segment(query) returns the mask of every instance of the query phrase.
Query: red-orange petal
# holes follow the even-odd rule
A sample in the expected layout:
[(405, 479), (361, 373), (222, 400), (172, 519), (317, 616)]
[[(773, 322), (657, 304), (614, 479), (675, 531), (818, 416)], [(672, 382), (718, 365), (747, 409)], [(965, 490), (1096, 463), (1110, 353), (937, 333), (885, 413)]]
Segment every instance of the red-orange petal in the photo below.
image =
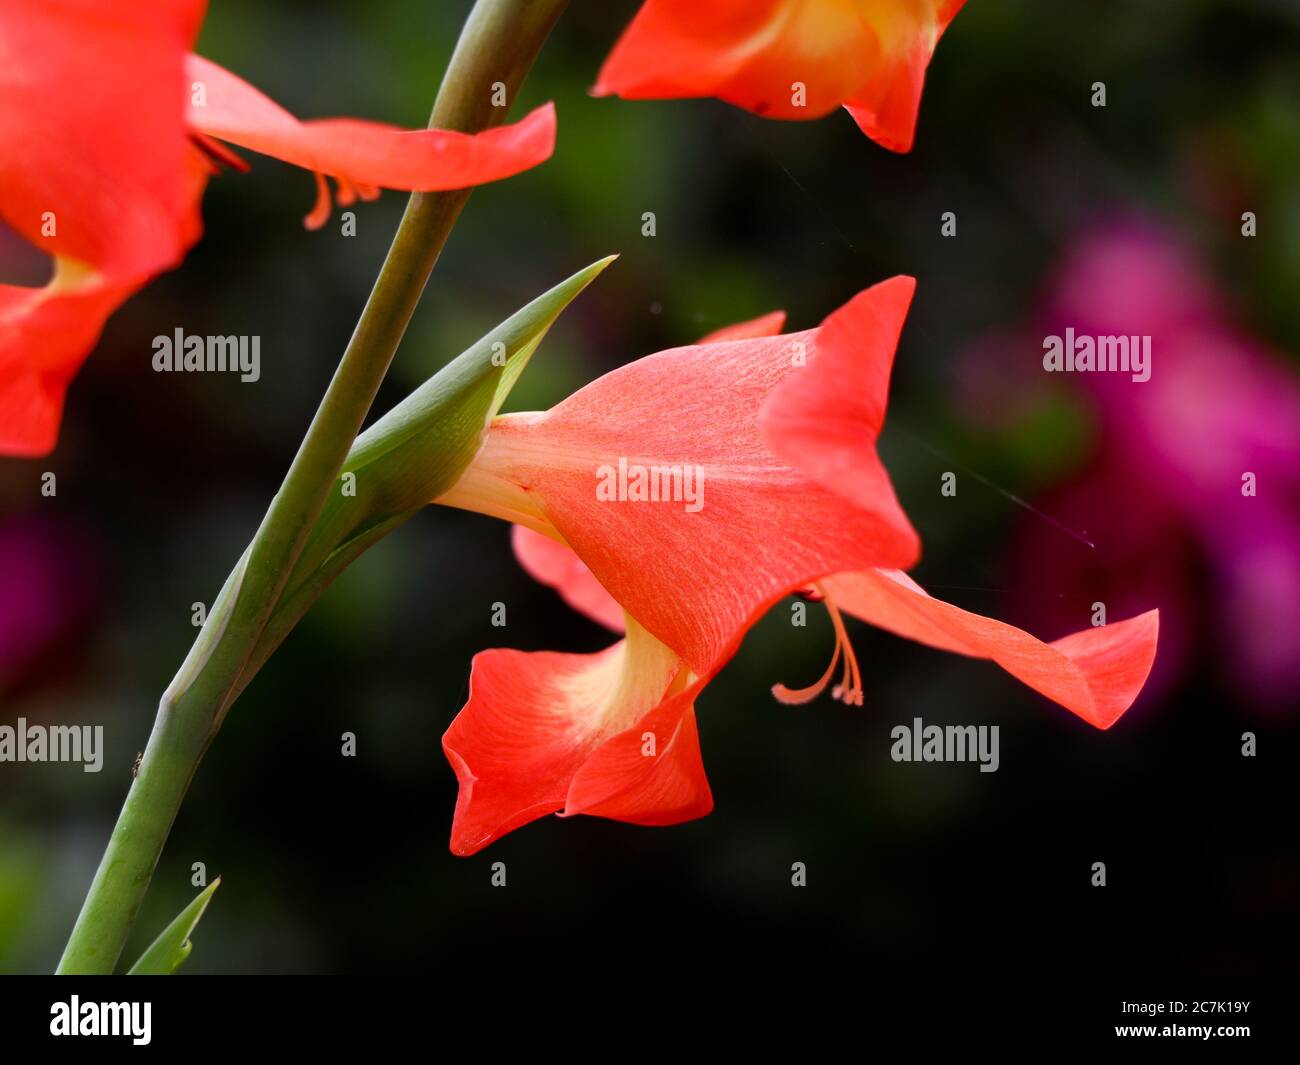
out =
[(898, 275), (859, 294), (828, 317), (818, 331), (815, 353), (781, 383), (765, 401), (760, 418), (764, 437), (773, 452), (804, 471), (824, 487), (866, 508), (886, 506), (901, 514), (889, 477), (876, 452), (876, 442), (883, 427), (894, 355), (915, 288), (915, 279)]
[[(880, 565), (912, 565), (920, 549), (917, 538), (890, 489), (877, 497), (834, 490), (772, 451), (759, 424), (764, 402), (794, 373), (818, 374), (818, 333), (810, 332), (681, 348), (643, 358), (605, 375), (544, 414), (507, 415), (494, 420), (483, 448), (459, 483), (437, 501), (557, 530), (625, 611), (682, 656), (698, 676), (710, 676), (735, 649), (747, 628), (773, 601), (825, 574)], [(624, 462), (630, 475), (677, 469), (668, 499), (640, 500), (617, 485)], [(880, 355), (869, 343), (858, 350), (865, 362)], [(602, 499), (602, 484), (618, 497)]]
[(637, 99), (715, 96), (757, 114), (784, 119), (811, 119), (831, 113), (863, 82), (863, 73), (873, 62), (878, 48), (876, 35), (864, 14), (842, 0), (718, 0), (703, 5), (690, 0), (646, 0), (600, 70), (593, 94)]
[[(662, 704), (681, 668), (676, 655), (635, 625), (627, 638), (604, 651), (592, 655), (488, 650), (474, 658), (468, 702), (447, 730), (442, 745), (460, 783), (450, 845), (455, 854), (470, 855), (515, 828), (544, 815), (565, 810), (573, 782), (589, 759), (612, 739), (627, 731), (639, 736), (643, 720), (664, 731), (663, 747), (631, 767), (617, 783), (602, 774), (602, 797), (612, 788), (622, 805), (586, 803), (583, 787), (568, 813), (596, 813), (644, 823), (672, 823), (686, 815), (679, 788), (665, 786), (665, 777), (653, 768), (659, 755), (674, 762), (690, 751), (689, 739), (654, 710)], [(596, 767), (603, 773), (609, 762), (602, 757)], [(679, 719), (684, 711), (677, 701), (672, 706)], [(695, 746), (696, 773), (703, 778)], [(677, 765), (667, 776), (681, 775)]]
[(577, 611), (614, 632), (622, 633), (625, 629), (624, 611), (603, 587), (587, 567), (568, 546), (521, 525), (512, 527), (512, 545), (515, 556), (526, 572), (539, 582), (555, 589), (566, 602)]
[(672, 825), (706, 816), (713, 808), (712, 794), (703, 767), (694, 703), (704, 683), (698, 681), (682, 691), (668, 697), (632, 727), (614, 735), (593, 752), (572, 777), (563, 816), (582, 814), (650, 826)]
[(93, 272), (61, 265), (50, 285), (40, 288), (0, 285), (0, 454), (27, 457), (46, 456), (56, 445), (67, 386), (97, 341), (107, 318), (131, 295), (137, 286), (114, 283)]
[(697, 343), (706, 344), (780, 335), (786, 323), (786, 311), (778, 310), (752, 319), (720, 328), (701, 338)]
[(99, 0), (61, 0), (57, 2), (0, 1), (0, 142), (0, 217), (32, 244), (54, 256), (78, 261), (122, 280), (142, 278), (176, 264), (201, 231), (198, 203), (202, 183), (191, 180), (190, 148), (181, 102), (184, 85), (184, 59), (197, 33), (204, 7), (202, 0), (143, 0), (106, 4)]
[(926, 71), (941, 35), (964, 4), (966, 0), (943, 0), (929, 5), (930, 11), (923, 12), (915, 24), (899, 32), (883, 48), (881, 58), (870, 80), (844, 100), (844, 106), (864, 133), (887, 149), (902, 153), (910, 151), (913, 145)]
[(204, 85), (203, 106), (188, 106), (189, 125), (205, 134), (322, 174), (347, 180), (360, 191), (373, 187), (418, 191), (435, 191), (470, 187), (511, 176), (544, 162), (554, 151), (556, 121), (553, 104), (544, 104), (516, 123), (473, 134), (444, 130), (407, 130), (381, 123), (344, 118), (301, 121), (235, 74), (195, 54), (188, 59), (189, 78)]
[(965, 0), (714, 0), (705, 6), (690, 0), (647, 0), (613, 49), (600, 72), (593, 94), (645, 99), (715, 96), (758, 114), (785, 119), (814, 119), (847, 104), (863, 131), (891, 150), (906, 151), (911, 145), (925, 71), (938, 40)]
[(1013, 626), (972, 613), (932, 597), (900, 571), (876, 570), (837, 574), (822, 581), (823, 588), (841, 610), (898, 635), (942, 650), (994, 661), (1013, 676), (1100, 729), (1109, 728), (1128, 709), (1141, 690), (1154, 662), (1159, 628), (1158, 611), (1153, 610), (1132, 618), (1077, 632), (1048, 644)]

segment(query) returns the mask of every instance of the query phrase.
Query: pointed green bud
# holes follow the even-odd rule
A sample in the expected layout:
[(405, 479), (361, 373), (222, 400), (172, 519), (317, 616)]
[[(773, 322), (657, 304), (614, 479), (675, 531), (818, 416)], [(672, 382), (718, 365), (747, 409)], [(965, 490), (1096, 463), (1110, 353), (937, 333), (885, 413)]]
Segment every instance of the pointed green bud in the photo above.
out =
[(357, 474), (358, 498), (368, 497), (367, 519), (371, 524), (403, 511), (419, 508), (455, 484), (478, 450), (486, 430), (543, 337), (569, 303), (614, 259), (613, 255), (587, 267), (525, 306), (446, 366), (356, 439), (342, 471)]
[(221, 880), (218, 876), (171, 922), (129, 970), (128, 975), (170, 975), (182, 964), (192, 951), (191, 935), (202, 917)]
[(309, 570), (323, 562), (330, 552), (399, 516), (415, 512), (452, 486), (460, 477), (481, 446), (486, 429), (538, 345), (563, 310), (612, 260), (611, 256), (583, 269), (521, 309), (452, 361), (357, 437), (302, 558)]
[(487, 430), (534, 351), (562, 311), (616, 256), (610, 256), (585, 268), (525, 306), (442, 369), (358, 436), (246, 670), (241, 689), (321, 593), (355, 558), (456, 483), (479, 450)]

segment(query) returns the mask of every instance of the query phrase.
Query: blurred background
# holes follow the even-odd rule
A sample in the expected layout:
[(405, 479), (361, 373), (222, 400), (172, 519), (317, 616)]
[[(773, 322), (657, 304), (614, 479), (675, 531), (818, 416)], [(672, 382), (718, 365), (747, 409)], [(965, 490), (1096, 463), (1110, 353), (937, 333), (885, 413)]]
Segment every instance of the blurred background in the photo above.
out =
[[(866, 676), (865, 707), (776, 705), (769, 686), (814, 680), (833, 646), (824, 611), (796, 629), (780, 607), (761, 623), (697, 708), (716, 812), (669, 830), (547, 817), (464, 861), (446, 850), (456, 787), (439, 739), (466, 696), (470, 657), (485, 646), (595, 651), (610, 639), (517, 568), (505, 526), (474, 515), (427, 511), (375, 548), (341, 578), (245, 693), (199, 771), (125, 955), (133, 959), (192, 895), (191, 863), (225, 877), (184, 972), (412, 972), (461, 953), (604, 950), (738, 952), (821, 945), (870, 967), (986, 958), (1112, 973), (1163, 963), (1194, 973), (1258, 975), (1295, 964), (1300, 880), (1294, 793), (1300, 629), (1300, 300), (1300, 6), (1290, 0), (1093, 0), (1081, 4), (972, 0), (942, 40), (928, 77), (915, 152), (896, 157), (865, 139), (845, 114), (803, 124), (765, 121), (714, 101), (634, 102), (589, 99), (585, 90), (636, 4), (576, 1), (549, 42), (513, 114), (553, 98), (559, 107), (559, 151), (538, 170), (476, 191), (438, 267), (375, 410), (384, 410), (511, 312), (582, 265), (615, 250), (622, 258), (561, 318), (511, 398), (511, 409), (541, 409), (622, 362), (779, 307), (803, 330), (867, 285), (904, 271), (920, 281), (897, 360), (883, 454), (926, 547), (916, 578), (938, 596), (1053, 638), (1089, 625), (1095, 601), (1114, 619), (1160, 606), (1163, 643), (1150, 689), (1110, 733), (1098, 733), (988, 664), (953, 657), (850, 623)], [(404, 206), (400, 193), (357, 207), (357, 236), (300, 226), (313, 200), (311, 175), (251, 154), (252, 173), (215, 178), (205, 197), (206, 236), (180, 269), (156, 281), (117, 314), (71, 390), (60, 446), (49, 460), (0, 462), (0, 720), (104, 725), (106, 766), (0, 765), (0, 972), (52, 970), (102, 851), (163, 690), (192, 640), (191, 604), (211, 601), (275, 491), (359, 312)], [(421, 127), (469, 2), (214, 2), (199, 47), (302, 116), (350, 115)], [(1064, 330), (1153, 336), (1153, 377), (1145, 384), (1042, 372), (1042, 337)], [(180, 326), (190, 333), (261, 335), (262, 380), (154, 374), (151, 338)], [(891, 762), (889, 729), (912, 720), (1001, 725), (1001, 768)], [(5, 280), (43, 280), (43, 265), (6, 233), (0, 259)], [(358, 757), (340, 758), (342, 732), (357, 734)], [(1094, 861), (1107, 863), (1108, 887), (1089, 886)], [(490, 886), (493, 862), (507, 863), (508, 887)], [(1258, 496), (1240, 495), (1241, 472), (1257, 474)], [(790, 886), (794, 861), (807, 863), (808, 887)], [(42, 472), (57, 473), (57, 496), (40, 496)], [(508, 604), (508, 627), (490, 625), (495, 601)], [(1241, 756), (1244, 731), (1257, 733), (1258, 756)], [(957, 496), (940, 496), (943, 473), (957, 473)], [(643, 212), (656, 212), (657, 236), (641, 236)]]

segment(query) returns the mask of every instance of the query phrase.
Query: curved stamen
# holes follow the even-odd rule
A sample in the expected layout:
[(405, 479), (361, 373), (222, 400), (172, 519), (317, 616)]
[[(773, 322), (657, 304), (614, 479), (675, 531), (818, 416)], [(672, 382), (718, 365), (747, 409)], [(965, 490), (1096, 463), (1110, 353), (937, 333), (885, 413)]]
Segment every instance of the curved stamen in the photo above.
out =
[(856, 656), (846, 630), (841, 613), (830, 598), (824, 596), (824, 602), (836, 633), (837, 641), (837, 650), (843, 646), (845, 663), (842, 682), (831, 692), (834, 698), (840, 699), (848, 705), (863, 705), (863, 696), (861, 676)]
[(346, 178), (335, 174), (335, 181), (337, 185), (336, 202), (340, 207), (350, 206), (356, 202), (357, 196), (357, 191), (354, 185)]
[(316, 230), (322, 227), (328, 219), (332, 211), (332, 203), (328, 184), (323, 174), (319, 172), (314, 172), (317, 189), (317, 198), (312, 210), (303, 218), (303, 225), (310, 230)]
[(839, 661), (841, 650), (841, 644), (837, 641), (831, 661), (826, 671), (818, 681), (807, 687), (800, 689), (792, 689), (783, 684), (779, 683), (773, 686), (772, 693), (777, 700), (785, 704), (796, 705), (806, 703), (817, 697), (825, 689), (831, 678)]
[[(303, 220), (305, 227), (311, 230), (318, 230), (328, 221), (333, 209), (328, 181), (322, 172), (314, 172), (317, 189), (317, 198), (312, 209)], [(371, 201), (379, 197), (381, 191), (377, 187), (353, 181), (341, 175), (332, 175), (337, 186), (335, 201), (341, 207), (351, 206), (358, 200)]]
[(826, 671), (818, 681), (806, 688), (792, 689), (782, 684), (773, 685), (772, 692), (776, 699), (787, 704), (801, 704), (811, 701), (824, 691), (835, 671), (843, 653), (844, 661), (841, 682), (832, 689), (832, 696), (843, 701), (847, 705), (863, 706), (863, 692), (860, 668), (840, 612), (821, 586), (813, 585), (814, 592), (825, 604), (835, 633), (836, 641), (831, 661)]

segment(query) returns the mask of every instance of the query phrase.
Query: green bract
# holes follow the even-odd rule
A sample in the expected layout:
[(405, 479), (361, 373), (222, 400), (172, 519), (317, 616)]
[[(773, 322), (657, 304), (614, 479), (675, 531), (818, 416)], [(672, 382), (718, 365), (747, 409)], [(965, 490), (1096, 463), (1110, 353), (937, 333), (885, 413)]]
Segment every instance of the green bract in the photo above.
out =
[(614, 259), (613, 255), (588, 266), (522, 308), (447, 365), (358, 436), (237, 687), (238, 693), (325, 589), (358, 556), (455, 484), (479, 450), (486, 430), (543, 337), (568, 304)]
[(218, 876), (171, 922), (129, 970), (128, 975), (171, 975), (191, 953), (192, 944), (189, 938), (202, 917), (214, 893), (221, 881)]

